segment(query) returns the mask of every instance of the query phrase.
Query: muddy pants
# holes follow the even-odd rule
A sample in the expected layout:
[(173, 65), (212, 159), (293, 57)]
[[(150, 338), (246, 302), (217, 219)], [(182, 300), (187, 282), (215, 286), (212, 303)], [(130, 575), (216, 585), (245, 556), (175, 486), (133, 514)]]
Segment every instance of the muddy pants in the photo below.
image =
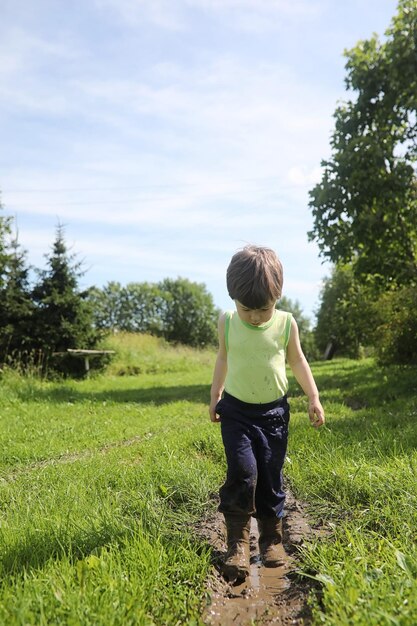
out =
[(290, 412), (286, 396), (268, 404), (249, 404), (241, 401), (225, 392), (223, 397), (217, 405), (216, 412), (221, 416), (221, 431), (227, 462), (227, 475), (225, 483), (220, 489), (220, 511), (226, 514), (252, 514), (256, 516), (272, 516), (283, 517), (285, 495), (282, 484), (282, 469), (286, 453)]

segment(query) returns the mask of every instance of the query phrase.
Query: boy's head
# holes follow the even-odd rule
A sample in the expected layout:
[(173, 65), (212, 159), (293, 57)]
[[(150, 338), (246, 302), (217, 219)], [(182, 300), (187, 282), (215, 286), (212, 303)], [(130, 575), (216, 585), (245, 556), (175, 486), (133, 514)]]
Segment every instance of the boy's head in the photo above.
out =
[(277, 300), (281, 297), (283, 282), (283, 269), (280, 261), (274, 251), (270, 248), (248, 245), (234, 254), (227, 270), (227, 287), (230, 297), (251, 309), (260, 309), (273, 300)]

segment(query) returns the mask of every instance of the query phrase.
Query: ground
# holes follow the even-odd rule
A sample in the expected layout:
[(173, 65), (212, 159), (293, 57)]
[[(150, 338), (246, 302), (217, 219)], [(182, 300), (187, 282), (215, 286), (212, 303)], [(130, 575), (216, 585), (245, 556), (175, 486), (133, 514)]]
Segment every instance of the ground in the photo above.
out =
[(250, 577), (244, 583), (232, 585), (225, 580), (221, 574), (221, 564), (226, 550), (224, 521), (221, 514), (217, 513), (199, 525), (198, 532), (211, 545), (213, 552), (213, 568), (208, 585), (208, 602), (203, 619), (206, 626), (251, 626), (255, 623), (260, 626), (306, 626), (311, 623), (311, 612), (306, 600), (312, 587), (312, 581), (297, 574), (297, 549), (305, 541), (320, 534), (320, 530), (311, 528), (304, 507), (294, 499), (291, 493), (287, 491), (287, 504), (283, 524), (286, 561), (282, 567), (266, 568), (261, 565), (257, 546), (258, 536), (256, 520), (252, 519), (251, 530), (251, 564)]

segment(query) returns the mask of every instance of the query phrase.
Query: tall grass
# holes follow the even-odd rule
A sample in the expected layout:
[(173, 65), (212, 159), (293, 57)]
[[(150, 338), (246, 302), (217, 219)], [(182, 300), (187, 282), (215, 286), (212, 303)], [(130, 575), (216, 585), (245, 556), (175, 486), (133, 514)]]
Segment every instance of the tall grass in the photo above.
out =
[(148, 373), (152, 374), (159, 373), (173, 373), (191, 371), (197, 366), (206, 366), (212, 363), (214, 353), (213, 348), (197, 349), (182, 345), (172, 345), (162, 338), (145, 334), (121, 332), (108, 336), (103, 342), (103, 348), (116, 351), (116, 355), (107, 368), (108, 375), (134, 375)]

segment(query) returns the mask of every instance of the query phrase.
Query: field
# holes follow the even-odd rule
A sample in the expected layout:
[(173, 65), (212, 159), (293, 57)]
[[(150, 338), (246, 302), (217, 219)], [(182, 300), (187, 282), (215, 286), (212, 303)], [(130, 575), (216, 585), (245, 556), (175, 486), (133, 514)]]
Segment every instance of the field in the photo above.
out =
[[(201, 624), (202, 610), (207, 601), (206, 581), (210, 571), (210, 550), (194, 533), (194, 523), (216, 508), (214, 498), (225, 472), (219, 427), (208, 421), (207, 405), (214, 352), (174, 349), (152, 338), (120, 336), (115, 344), (119, 354), (106, 373), (84, 381), (46, 382), (7, 371), (2, 374), (0, 390), (0, 625), (150, 625)], [(309, 427), (305, 401), (293, 380), (291, 431), (286, 473), (296, 496), (309, 503), (311, 518), (332, 532), (324, 538), (304, 547), (300, 556), (300, 577), (315, 577), (317, 592), (311, 596), (314, 623), (334, 625), (414, 625), (417, 621), (417, 394), (417, 369), (379, 369), (371, 359), (360, 361), (339, 360), (312, 365), (329, 421), (319, 432)]]

